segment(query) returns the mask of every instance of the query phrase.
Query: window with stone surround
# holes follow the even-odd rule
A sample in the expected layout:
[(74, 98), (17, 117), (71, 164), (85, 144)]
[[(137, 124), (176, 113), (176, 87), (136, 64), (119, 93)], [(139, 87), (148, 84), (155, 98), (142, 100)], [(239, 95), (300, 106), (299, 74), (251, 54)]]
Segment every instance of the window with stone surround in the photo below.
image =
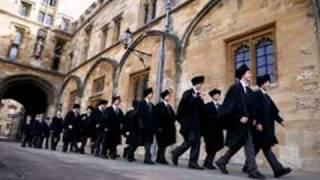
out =
[(20, 48), (22, 44), (24, 36), (24, 30), (20, 28), (16, 28), (16, 31), (13, 37), (12, 44), (11, 42), (11, 47), (9, 48), (8, 57), (9, 60), (15, 60), (17, 59), (19, 54)]
[(105, 84), (105, 76), (101, 77), (100, 77), (96, 79), (93, 81), (92, 92), (94, 94), (100, 93), (104, 90)]
[(101, 38), (100, 38), (101, 40), (100, 51), (103, 51), (107, 46), (108, 38), (109, 30), (109, 26), (108, 24), (104, 26), (101, 30)]
[(84, 47), (83, 53), (84, 61), (88, 60), (89, 56), (89, 51), (91, 40), (92, 29), (93, 27), (92, 25), (88, 25), (85, 29), (85, 36), (86, 34), (85, 38)]
[(46, 17), (45, 20), (46, 18), (45, 23), (47, 25), (53, 25), (54, 23), (54, 19), (53, 15), (49, 14), (48, 13)]
[(129, 102), (131, 102), (134, 100), (142, 100), (143, 98), (143, 91), (148, 87), (149, 75), (150, 71), (151, 70), (147, 69), (145, 70), (144, 70), (134, 73), (130, 75), (130, 85)]
[(69, 97), (67, 104), (67, 110), (71, 110), (73, 107), (73, 106), (76, 102), (77, 94), (78, 90), (74, 90), (70, 92)]
[(30, 16), (32, 5), (29, 3), (22, 1), (21, 2), (19, 13), (21, 16), (28, 17)]
[(156, 18), (157, 12), (157, 5), (158, 1), (156, 0), (145, 0), (143, 6), (143, 19), (144, 24), (146, 24), (150, 22), (152, 20)]
[(275, 41), (275, 28), (273, 24), (239, 35), (233, 38), (227, 40), (227, 49), (228, 67), (228, 71), (233, 73), (228, 78), (232, 83), (235, 78), (235, 70), (244, 63), (249, 66), (253, 75), (254, 82), (256, 82), (256, 77), (268, 74), (271, 76), (272, 83), (276, 83), (277, 77), (276, 64)]
[(45, 12), (41, 11), (40, 11), (38, 15), (38, 20), (39, 22), (44, 23), (45, 17)]
[(121, 32), (122, 16), (120, 15), (113, 20), (114, 21), (113, 34), (113, 39), (112, 39), (114, 43), (118, 42), (120, 39)]

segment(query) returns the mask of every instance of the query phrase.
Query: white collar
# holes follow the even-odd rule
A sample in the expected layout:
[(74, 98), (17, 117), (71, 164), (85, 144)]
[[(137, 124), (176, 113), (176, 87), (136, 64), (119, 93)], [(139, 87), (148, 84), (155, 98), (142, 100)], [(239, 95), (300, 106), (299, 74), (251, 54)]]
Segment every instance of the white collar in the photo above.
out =
[(260, 90), (263, 94), (267, 94), (266, 91), (262, 88), (260, 88)]
[(120, 107), (114, 106), (116, 105), (112, 105), (113, 109), (115, 110), (119, 108)]
[(148, 103), (150, 103), (150, 100), (147, 98), (143, 99)]
[(214, 100), (213, 98), (212, 101), (215, 105), (219, 104), (219, 102)]
[(161, 101), (167, 106), (168, 104), (168, 102), (164, 100)]
[(195, 93), (198, 93), (197, 89), (193, 86), (193, 89)]
[(244, 88), (245, 88), (249, 86), (248, 83), (243, 80), (240, 80), (240, 82)]

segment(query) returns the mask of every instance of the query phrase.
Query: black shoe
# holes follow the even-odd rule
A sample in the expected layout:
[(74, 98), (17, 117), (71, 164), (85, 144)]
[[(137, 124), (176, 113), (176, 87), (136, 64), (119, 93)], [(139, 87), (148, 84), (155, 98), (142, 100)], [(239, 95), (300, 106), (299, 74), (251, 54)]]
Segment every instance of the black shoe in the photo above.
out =
[(258, 171), (254, 171), (254, 172), (248, 174), (248, 177), (252, 179), (262, 179), (262, 180), (266, 179), (266, 177)]
[(172, 152), (172, 163), (176, 166), (178, 166), (178, 163), (179, 157)]
[(188, 167), (191, 169), (201, 170), (205, 169), (197, 164), (198, 163), (193, 162), (191, 163), (189, 163)]
[(154, 165), (155, 163), (151, 160), (146, 160), (145, 159), (144, 164), (150, 165)]
[(204, 163), (203, 167), (210, 170), (214, 170), (217, 168), (211, 163)]
[(290, 173), (291, 171), (292, 173), (292, 169), (290, 168), (284, 168), (284, 169), (280, 171), (275, 173), (274, 176), (275, 178), (279, 178)]
[(137, 160), (134, 158), (128, 158), (127, 161), (130, 162), (135, 162)]
[(247, 166), (243, 166), (242, 171), (243, 172), (247, 174), (249, 173), (248, 168), (247, 170)]
[(106, 155), (105, 155), (100, 156), (104, 159), (108, 159), (110, 158)]
[(229, 174), (229, 173), (226, 167), (226, 164), (221, 164), (223, 163), (216, 162), (216, 164), (219, 170), (224, 174)]
[(155, 161), (160, 164), (166, 165), (170, 164), (164, 159), (160, 160)]

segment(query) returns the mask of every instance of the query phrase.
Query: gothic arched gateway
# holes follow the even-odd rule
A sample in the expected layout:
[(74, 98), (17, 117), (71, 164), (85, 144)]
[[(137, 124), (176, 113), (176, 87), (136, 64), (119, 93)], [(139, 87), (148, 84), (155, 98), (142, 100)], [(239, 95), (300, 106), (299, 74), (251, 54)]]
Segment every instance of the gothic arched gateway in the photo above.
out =
[(15, 100), (23, 105), (27, 114), (36, 115), (34, 114), (43, 113), (47, 114), (50, 110), (51, 113), (55, 109), (57, 96), (57, 92), (52, 84), (41, 78), (33, 75), (17, 75), (15, 76), (11, 76), (4, 79), (0, 81), (0, 99), (11, 99)]

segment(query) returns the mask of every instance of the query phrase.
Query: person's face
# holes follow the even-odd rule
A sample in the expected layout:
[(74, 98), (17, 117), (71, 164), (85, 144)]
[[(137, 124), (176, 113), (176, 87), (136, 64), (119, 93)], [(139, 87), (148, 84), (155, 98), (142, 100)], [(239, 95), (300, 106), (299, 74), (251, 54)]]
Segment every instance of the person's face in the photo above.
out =
[(247, 82), (251, 82), (252, 78), (252, 74), (251, 71), (246, 71), (246, 72), (243, 77), (243, 79), (247, 81)]
[(105, 109), (106, 105), (104, 104), (102, 104), (97, 107), (101, 110)]
[(271, 84), (270, 81), (265, 82), (262, 86), (262, 89), (267, 90), (269, 89)]
[(203, 83), (200, 83), (194, 86), (197, 91), (200, 91), (202, 89)]
[(75, 108), (74, 111), (78, 113), (80, 112), (80, 108)]
[(164, 100), (168, 102), (168, 100), (169, 102), (171, 98), (171, 94), (168, 94), (168, 95), (164, 97)]
[(91, 114), (92, 112), (91, 108), (88, 108), (87, 110), (87, 114)]
[(57, 117), (61, 117), (61, 112), (59, 110), (57, 113)]
[(211, 98), (216, 101), (220, 101), (221, 95), (220, 94), (216, 94)]
[(28, 122), (28, 120), (31, 121), (31, 119), (32, 119), (30, 115), (28, 115), (26, 119), (27, 119)]
[(121, 103), (122, 102), (118, 99), (114, 101), (114, 105), (117, 106), (119, 106)]
[(150, 93), (147, 97), (149, 100), (152, 99), (152, 98), (154, 94), (152, 93)]

